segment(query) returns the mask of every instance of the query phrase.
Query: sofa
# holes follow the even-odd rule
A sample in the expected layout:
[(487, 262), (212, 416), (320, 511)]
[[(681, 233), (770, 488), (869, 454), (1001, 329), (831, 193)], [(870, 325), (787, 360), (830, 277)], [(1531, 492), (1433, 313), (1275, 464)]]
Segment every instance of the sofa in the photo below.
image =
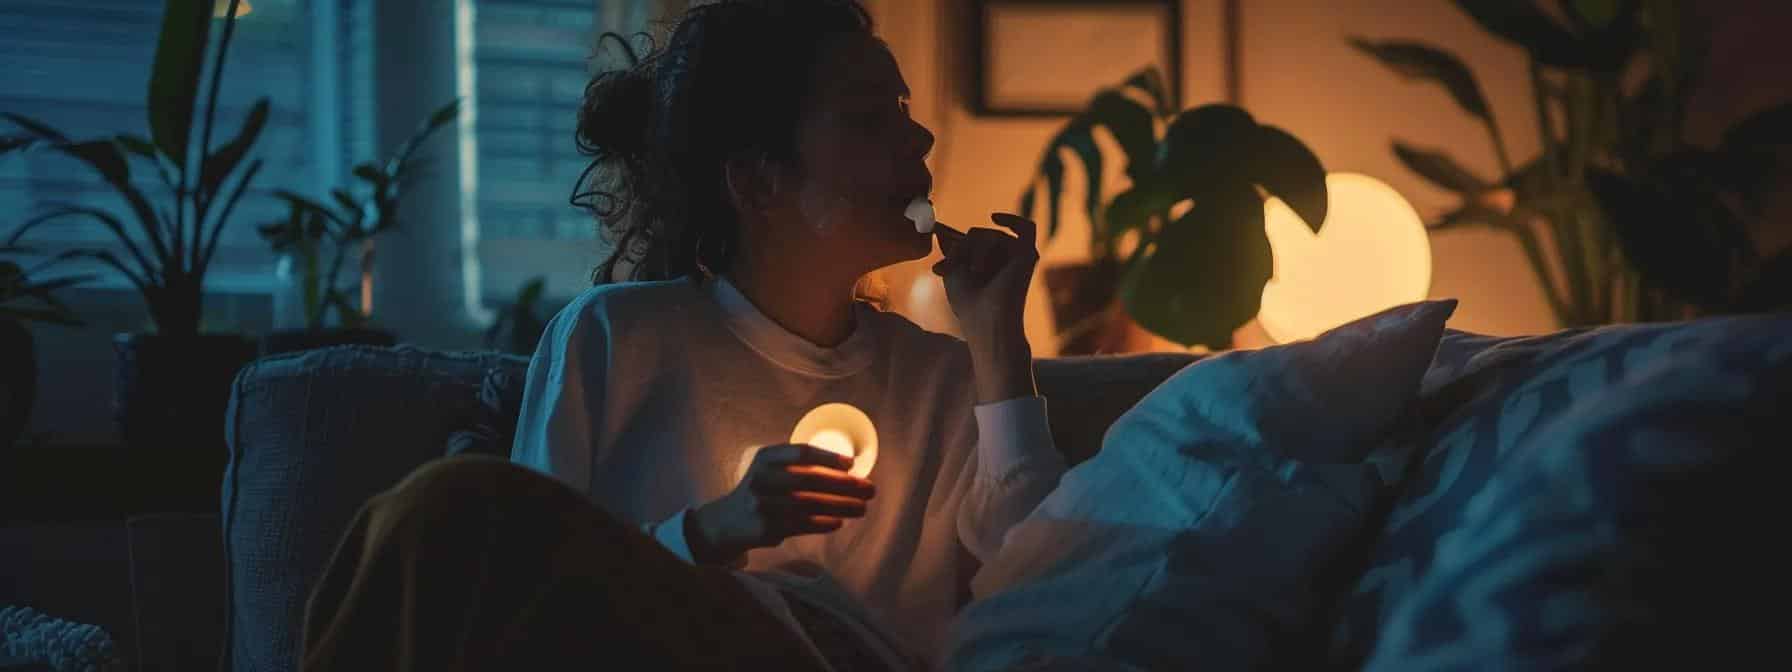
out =
[[(1334, 669), (1504, 669), (1509, 654), (1487, 643), (1578, 632), (1610, 633), (1623, 614), (1596, 610), (1560, 614), (1561, 591), (1610, 590), (1611, 578), (1594, 572), (1531, 576), (1501, 568), (1505, 583), (1481, 581), (1496, 565), (1476, 560), (1464, 541), (1515, 538), (1512, 529), (1489, 535), (1488, 501), (1584, 499), (1587, 483), (1599, 493), (1588, 530), (1632, 529), (1648, 509), (1624, 508), (1637, 500), (1639, 468), (1621, 458), (1579, 461), (1573, 486), (1535, 477), (1536, 455), (1602, 455), (1607, 437), (1575, 429), (1575, 417), (1591, 417), (1667, 380), (1684, 379), (1673, 366), (1720, 370), (1750, 394), (1713, 400), (1702, 417), (1743, 417), (1751, 434), (1643, 406), (1637, 428), (1664, 417), (1673, 432), (1703, 432), (1701, 441), (1727, 449), (1683, 464), (1725, 464), (1757, 443), (1792, 444), (1775, 408), (1792, 408), (1792, 317), (1756, 316), (1571, 330), (1535, 337), (1493, 337), (1455, 331), (1446, 334), (1411, 413), (1375, 453), (1394, 485), (1374, 514), (1377, 522), (1323, 580), (1333, 587), (1320, 632), (1301, 633), (1314, 665)], [(196, 542), (161, 553), (223, 557), (223, 586), (188, 591), (188, 608), (225, 614), (218, 655), (225, 669), (260, 672), (294, 670), (306, 596), (361, 502), (430, 459), (461, 452), (506, 452), (528, 361), (499, 353), (438, 351), (413, 347), (343, 346), (265, 357), (242, 369), (234, 383), (225, 430), (230, 455), (220, 493), (217, 546)], [(1201, 358), (1181, 353), (1040, 359), (1035, 367), (1057, 445), (1075, 465), (1099, 450), (1106, 427), (1160, 382)], [(1449, 665), (1389, 665), (1386, 656), (1393, 652), (1469, 652), (1470, 657), (1433, 657)], [(1651, 544), (1715, 544), (1714, 537), (1653, 528), (1644, 521)], [(1619, 586), (1631, 603), (1687, 598), (1686, 594), (1651, 585)], [(134, 641), (159, 636), (146, 630), (132, 636), (136, 649), (159, 650), (194, 644)], [(1699, 553), (1652, 554), (1633, 544), (1639, 556), (1698, 562)], [(1726, 487), (1694, 489), (1707, 509)], [(1562, 522), (1539, 519), (1534, 528), (1557, 532)], [(1674, 576), (1676, 571), (1623, 574), (1624, 578)], [(210, 637), (191, 627), (172, 636)], [(208, 605), (209, 594), (223, 598), (221, 610)], [(1477, 601), (1453, 600), (1456, 594), (1474, 594)]]

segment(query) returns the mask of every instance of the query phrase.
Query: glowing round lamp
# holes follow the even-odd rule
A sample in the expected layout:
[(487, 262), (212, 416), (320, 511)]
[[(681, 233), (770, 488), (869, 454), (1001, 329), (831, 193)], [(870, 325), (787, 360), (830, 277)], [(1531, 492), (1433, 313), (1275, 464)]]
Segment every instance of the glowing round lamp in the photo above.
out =
[[(214, 5), (214, 18), (225, 18), (229, 12), (230, 0), (215, 0)], [(239, 18), (249, 14), (251, 10), (251, 6), (249, 0), (240, 0), (235, 13), (235, 17)]]
[(1264, 289), (1258, 321), (1270, 338), (1282, 343), (1312, 338), (1327, 330), (1397, 305), (1425, 300), (1430, 290), (1432, 263), (1428, 236), (1421, 217), (1399, 193), (1376, 178), (1354, 173), (1329, 173), (1326, 178), (1328, 193), (1328, 215), (1317, 236), (1282, 200), (1271, 198), (1265, 204), (1265, 227), (1273, 252), (1273, 276)]
[(817, 407), (804, 416), (792, 431), (789, 443), (808, 444), (842, 455), (853, 458), (854, 462), (848, 473), (859, 478), (867, 478), (876, 462), (878, 445), (875, 427), (869, 417), (859, 409), (846, 403), (829, 403)]

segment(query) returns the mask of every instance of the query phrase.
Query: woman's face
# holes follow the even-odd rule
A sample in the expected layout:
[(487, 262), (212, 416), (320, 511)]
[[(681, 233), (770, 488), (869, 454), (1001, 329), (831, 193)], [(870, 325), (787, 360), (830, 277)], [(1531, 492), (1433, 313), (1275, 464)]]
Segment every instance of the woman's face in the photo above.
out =
[(812, 239), (826, 251), (825, 258), (855, 265), (860, 272), (926, 256), (932, 249), (930, 236), (916, 233), (903, 211), (911, 200), (931, 193), (931, 175), (924, 161), (934, 142), (933, 134), (909, 117), (907, 86), (892, 55), (880, 41), (869, 35), (836, 35), (823, 43), (798, 131), (798, 162), (793, 189), (780, 191), (777, 221), (800, 223), (807, 231), (793, 232)]

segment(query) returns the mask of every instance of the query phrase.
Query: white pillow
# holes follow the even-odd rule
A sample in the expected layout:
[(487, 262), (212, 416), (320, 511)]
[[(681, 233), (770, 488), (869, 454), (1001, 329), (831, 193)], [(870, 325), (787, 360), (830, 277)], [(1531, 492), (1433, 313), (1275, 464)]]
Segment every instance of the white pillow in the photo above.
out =
[(1319, 596), (1312, 585), (1316, 574), (1361, 527), (1363, 514), (1380, 483), (1363, 459), (1386, 435), (1416, 396), (1455, 303), (1454, 299), (1403, 305), (1337, 328), (1308, 341), (1206, 358), (1173, 375), (1113, 424), (1098, 455), (1071, 470), (1030, 516), (1010, 530), (999, 553), (973, 578), (974, 601), (959, 614), (946, 655), (949, 670), (1004, 670), (1062, 661), (1047, 668), (1118, 669), (1256, 669), (1271, 663), (1281, 635), (1302, 635)]

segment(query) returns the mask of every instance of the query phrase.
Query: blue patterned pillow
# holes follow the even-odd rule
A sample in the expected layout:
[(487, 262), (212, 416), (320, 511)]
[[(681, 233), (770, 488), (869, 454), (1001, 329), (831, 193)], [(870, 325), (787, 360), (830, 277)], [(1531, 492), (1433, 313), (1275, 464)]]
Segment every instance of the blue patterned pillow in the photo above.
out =
[(1243, 670), (1284, 663), (1314, 620), (1318, 575), (1330, 566), (1337, 550), (1363, 530), (1363, 510), (1381, 487), (1364, 457), (1408, 411), (1456, 302), (1433, 301), (1392, 308), (1303, 342), (1206, 358), (1169, 377), (1112, 425), (1097, 454), (1070, 471), (1029, 517), (1009, 530), (998, 554), (984, 565), (971, 584), (978, 598), (960, 612), (945, 665), (953, 670), (1011, 670), (1043, 660), (1059, 668)]
[(1463, 507), (1464, 524), (1438, 542), (1433, 567), (1395, 608), (1365, 669), (1376, 670), (1731, 668), (1776, 646), (1759, 611), (1784, 607), (1762, 592), (1782, 579), (1787, 553), (1771, 551), (1773, 531), (1784, 527), (1775, 498), (1780, 471), (1768, 467), (1792, 442), (1792, 320), (1727, 322), (1719, 329), (1670, 333), (1649, 340), (1654, 355), (1628, 358), (1628, 372), (1602, 367), (1611, 382), (1596, 393), (1578, 396), (1514, 444), (1490, 481)]
[(1764, 357), (1770, 343), (1792, 339), (1792, 324), (1785, 318), (1741, 317), (1708, 319), (1687, 323), (1618, 326), (1561, 332), (1541, 337), (1499, 339), (1456, 333), (1446, 335), (1421, 395), (1421, 424), (1428, 429), (1417, 433), (1408, 450), (1425, 449), (1417, 460), (1392, 459), (1388, 461), (1410, 464), (1403, 495), (1388, 513), (1353, 589), (1344, 599), (1335, 618), (1330, 658), (1333, 666), (1359, 668), (1377, 644), (1393, 610), (1431, 569), (1440, 550), (1471, 532), (1464, 523), (1470, 504), (1520, 445), (1553, 425), (1568, 409), (1590, 399), (1607, 397), (1621, 381), (1633, 380), (1647, 368), (1714, 351), (1752, 352)]

